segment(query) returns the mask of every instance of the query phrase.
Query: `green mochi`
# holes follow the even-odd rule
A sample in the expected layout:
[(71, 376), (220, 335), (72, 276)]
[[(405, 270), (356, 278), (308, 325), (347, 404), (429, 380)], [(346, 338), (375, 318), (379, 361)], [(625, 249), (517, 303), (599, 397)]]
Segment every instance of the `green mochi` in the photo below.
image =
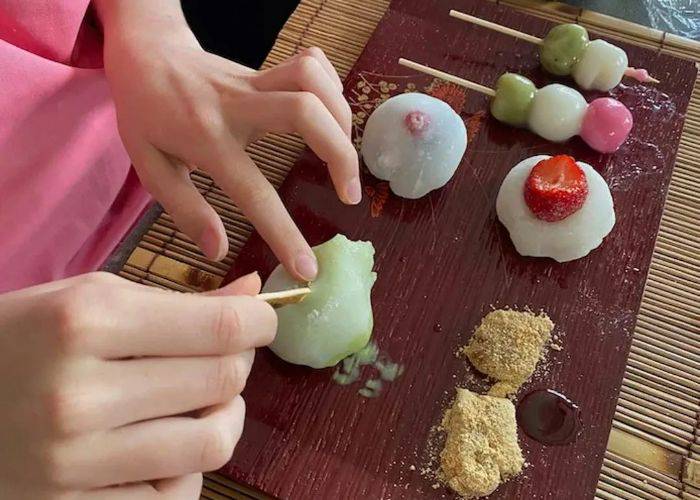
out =
[(540, 57), (541, 63), (545, 70), (554, 75), (563, 76), (570, 74), (574, 66), (582, 56), (589, 41), (588, 31), (582, 26), (575, 24), (562, 24), (555, 27), (548, 33), (540, 47)]
[(527, 125), (529, 111), (537, 89), (533, 82), (523, 76), (511, 73), (505, 73), (497, 80), (496, 87), (496, 94), (491, 103), (491, 112), (495, 118), (502, 122), (519, 127)]
[[(377, 274), (371, 271), (374, 264), (374, 248), (371, 242), (354, 242), (339, 234), (330, 240), (313, 248), (318, 261), (319, 271), (317, 279), (309, 285), (311, 292), (301, 303), (287, 305), (277, 309), (278, 321), (278, 333), (270, 348), (278, 356), (288, 362), (318, 368), (330, 367), (364, 348), (369, 342), (373, 327), (373, 317), (370, 295)], [(289, 276), (280, 264), (271, 274), (263, 288), (264, 293), (298, 288), (300, 284)]]

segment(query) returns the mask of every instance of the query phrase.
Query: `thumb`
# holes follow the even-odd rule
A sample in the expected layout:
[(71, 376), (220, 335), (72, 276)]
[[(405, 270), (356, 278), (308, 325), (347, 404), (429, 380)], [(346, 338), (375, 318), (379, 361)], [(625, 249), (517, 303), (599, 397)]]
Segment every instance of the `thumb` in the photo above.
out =
[(225, 286), (216, 290), (203, 293), (203, 295), (212, 296), (248, 295), (253, 296), (259, 294), (261, 287), (261, 278), (257, 272), (254, 272), (239, 278)]

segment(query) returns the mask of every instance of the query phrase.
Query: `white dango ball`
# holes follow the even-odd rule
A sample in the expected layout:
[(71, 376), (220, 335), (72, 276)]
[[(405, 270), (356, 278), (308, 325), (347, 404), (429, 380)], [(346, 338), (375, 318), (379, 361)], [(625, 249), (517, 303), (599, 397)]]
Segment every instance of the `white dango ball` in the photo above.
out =
[(540, 155), (523, 160), (510, 170), (503, 182), (497, 197), (496, 208), (498, 217), (507, 229), (517, 251), (523, 256), (548, 257), (560, 262), (564, 262), (582, 258), (599, 246), (615, 225), (615, 215), (612, 196), (604, 179), (588, 164), (581, 162), (575, 162), (585, 173), (588, 186), (587, 198), (579, 210), (562, 220), (554, 222), (549, 222), (536, 217), (525, 202), (524, 187), (531, 170), (541, 161), (551, 157), (547, 155)]
[(581, 94), (572, 88), (559, 84), (550, 84), (537, 91), (533, 100), (528, 118), (528, 125), (531, 130), (542, 137), (553, 142), (563, 142), (578, 134), (587, 108), (587, 102)]
[[(370, 294), (377, 275), (372, 270), (374, 262), (374, 248), (371, 242), (352, 241), (340, 234), (313, 249), (318, 261), (319, 272), (316, 280), (309, 284), (311, 292), (302, 302), (281, 307), (276, 310), (278, 318), (278, 329), (276, 337), (269, 347), (276, 355), (288, 362), (318, 368), (333, 366), (346, 357), (359, 351), (367, 345), (373, 329), (373, 317)], [(270, 275), (263, 288), (262, 292), (274, 292), (298, 288), (299, 284), (279, 265)]]
[(459, 165), (467, 147), (467, 132), (463, 120), (446, 102), (421, 93), (407, 93), (390, 98), (379, 106), (368, 119), (364, 131), (361, 153), (365, 163), (372, 174), (380, 179), (389, 181), (391, 190), (398, 196), (415, 199), (443, 186), (451, 179)]
[(599, 39), (588, 43), (580, 59), (574, 66), (572, 70), (572, 76), (580, 87), (589, 90), (609, 91), (620, 83), (628, 66), (628, 57), (624, 50), (603, 40)]

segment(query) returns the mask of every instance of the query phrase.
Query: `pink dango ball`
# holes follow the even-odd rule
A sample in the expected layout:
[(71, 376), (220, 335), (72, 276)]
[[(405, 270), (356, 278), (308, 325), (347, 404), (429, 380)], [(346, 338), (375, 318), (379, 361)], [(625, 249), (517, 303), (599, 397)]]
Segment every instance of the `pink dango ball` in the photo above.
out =
[(625, 142), (633, 126), (633, 118), (629, 109), (623, 104), (612, 98), (606, 97), (593, 100), (588, 106), (582, 122), (580, 136), (591, 148), (602, 153), (614, 153)]

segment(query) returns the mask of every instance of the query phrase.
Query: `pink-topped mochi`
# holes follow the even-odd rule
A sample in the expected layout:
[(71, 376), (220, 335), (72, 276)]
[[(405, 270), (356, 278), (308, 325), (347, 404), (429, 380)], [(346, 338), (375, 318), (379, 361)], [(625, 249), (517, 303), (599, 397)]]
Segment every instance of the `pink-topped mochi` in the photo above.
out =
[(614, 153), (625, 142), (633, 126), (633, 118), (631, 113), (625, 105), (612, 98), (605, 97), (596, 99), (589, 104), (583, 119), (580, 135), (585, 142), (592, 148), (602, 153)]

